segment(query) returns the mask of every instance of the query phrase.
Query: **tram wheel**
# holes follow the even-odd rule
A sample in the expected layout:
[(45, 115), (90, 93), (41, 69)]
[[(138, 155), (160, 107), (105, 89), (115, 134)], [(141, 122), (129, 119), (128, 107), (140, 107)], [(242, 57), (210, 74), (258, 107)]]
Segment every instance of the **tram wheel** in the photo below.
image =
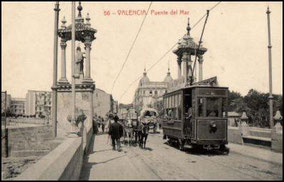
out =
[(223, 154), (228, 155), (230, 150), (230, 149), (225, 146), (226, 145), (221, 145), (220, 148), (220, 150)]

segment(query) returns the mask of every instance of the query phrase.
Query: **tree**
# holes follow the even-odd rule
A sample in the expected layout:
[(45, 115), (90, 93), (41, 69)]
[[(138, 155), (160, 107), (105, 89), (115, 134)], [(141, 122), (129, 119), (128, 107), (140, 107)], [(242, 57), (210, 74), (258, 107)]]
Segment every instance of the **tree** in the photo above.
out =
[(242, 111), (247, 109), (247, 107), (245, 103), (244, 102), (243, 98), (240, 93), (233, 91), (229, 91), (228, 98), (228, 111), (242, 112)]
[[(242, 97), (240, 93), (232, 91), (231, 93), (229, 90), (228, 101), (228, 111), (242, 112), (244, 111), (246, 112), (249, 119), (248, 118), (248, 123), (253, 126), (260, 127), (269, 127), (269, 98), (268, 100), (269, 94), (267, 93), (262, 93), (256, 90), (252, 89), (250, 89), (247, 95), (243, 97)], [(274, 99), (273, 100), (273, 111), (274, 111), (273, 115), (275, 115), (276, 111), (280, 110), (281, 114), (283, 114), (283, 96), (281, 95), (273, 95)]]

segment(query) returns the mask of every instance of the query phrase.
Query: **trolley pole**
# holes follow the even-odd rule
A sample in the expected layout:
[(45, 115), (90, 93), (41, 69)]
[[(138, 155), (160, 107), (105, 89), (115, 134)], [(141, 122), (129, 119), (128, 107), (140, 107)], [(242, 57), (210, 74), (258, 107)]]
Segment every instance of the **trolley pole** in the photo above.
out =
[(273, 118), (273, 103), (272, 86), (272, 57), (271, 48), (272, 50), (271, 40), (270, 23), (270, 16), (271, 10), (270, 12), (269, 7), (267, 7), (267, 11), (266, 12), (267, 16), (268, 28), (268, 51), (269, 67), (269, 104), (270, 118), (269, 116), (270, 124), (270, 128), (272, 129), (274, 125)]
[(57, 92), (56, 88), (57, 84), (57, 76), (58, 52), (58, 29), (59, 13), (60, 9), (59, 8), (59, 1), (56, 1), (54, 11), (55, 11), (55, 15), (54, 32), (54, 50), (53, 69), (53, 76), (52, 95), (52, 111), (53, 129), (53, 136), (56, 137), (57, 135)]

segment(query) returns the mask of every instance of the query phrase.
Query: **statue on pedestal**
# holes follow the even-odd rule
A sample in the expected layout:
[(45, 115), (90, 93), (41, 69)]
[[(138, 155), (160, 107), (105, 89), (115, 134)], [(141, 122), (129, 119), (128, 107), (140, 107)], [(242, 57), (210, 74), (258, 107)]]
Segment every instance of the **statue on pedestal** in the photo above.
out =
[(79, 77), (79, 74), (83, 74), (84, 66), (84, 58), (85, 58), (83, 54), (85, 53), (81, 52), (81, 48), (79, 47), (78, 46), (76, 50), (75, 63), (75, 77)]

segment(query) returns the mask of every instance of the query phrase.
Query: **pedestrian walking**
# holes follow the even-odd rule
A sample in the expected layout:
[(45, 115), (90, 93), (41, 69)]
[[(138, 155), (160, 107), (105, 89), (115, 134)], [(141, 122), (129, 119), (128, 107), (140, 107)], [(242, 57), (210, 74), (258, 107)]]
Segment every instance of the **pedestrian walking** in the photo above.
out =
[(111, 136), (112, 142), (112, 146), (114, 151), (116, 148), (115, 146), (117, 146), (117, 150), (120, 151), (120, 139), (122, 135), (123, 129), (121, 125), (119, 124), (117, 118), (115, 121), (114, 119), (113, 115), (110, 115), (109, 117), (111, 123), (111, 120), (114, 120), (114, 121), (111, 125), (110, 123), (109, 131), (109, 136)]
[(98, 118), (98, 128), (102, 127), (101, 126), (102, 120), (100, 115)]
[(102, 133), (104, 133), (105, 127), (105, 122), (103, 117), (102, 119)]
[(98, 134), (98, 124), (96, 118), (97, 117), (93, 117), (93, 134), (96, 135)]

